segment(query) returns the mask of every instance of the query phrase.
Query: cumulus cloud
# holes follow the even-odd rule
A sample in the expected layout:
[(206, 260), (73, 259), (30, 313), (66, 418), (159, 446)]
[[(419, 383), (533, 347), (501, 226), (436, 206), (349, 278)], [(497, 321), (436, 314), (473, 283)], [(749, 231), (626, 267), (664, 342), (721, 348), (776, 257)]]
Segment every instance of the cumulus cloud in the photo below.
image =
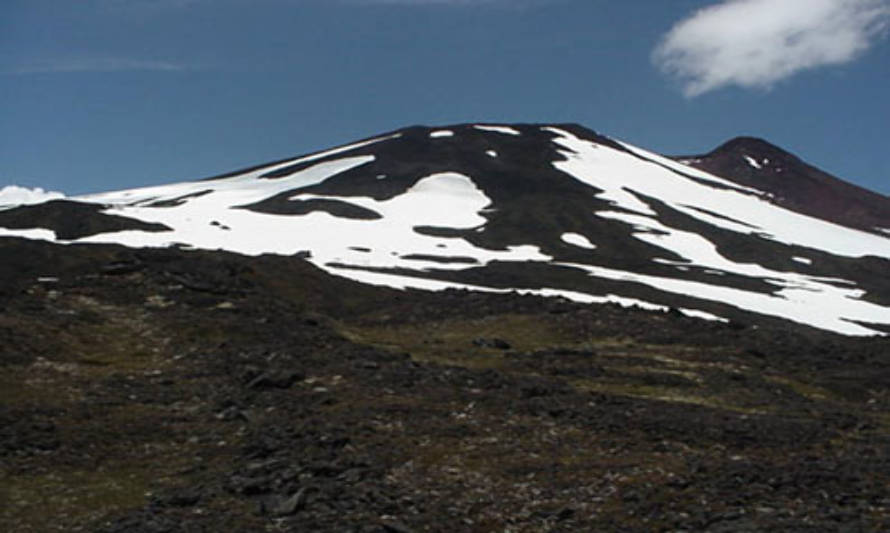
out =
[(718, 88), (733, 85), (749, 88), (769, 88), (777, 82), (804, 70), (845, 63), (854, 59), (887, 34), (890, 17), (890, 0), (724, 0), (718, 4), (701, 9), (675, 25), (666, 35), (653, 53), (653, 61), (662, 71), (679, 79), (687, 96), (693, 97)]
[(61, 199), (65, 197), (64, 193), (53, 191), (46, 191), (40, 187), (31, 189), (15, 185), (10, 185), (0, 188), (0, 207), (10, 207), (18, 205), (36, 204), (55, 199)]

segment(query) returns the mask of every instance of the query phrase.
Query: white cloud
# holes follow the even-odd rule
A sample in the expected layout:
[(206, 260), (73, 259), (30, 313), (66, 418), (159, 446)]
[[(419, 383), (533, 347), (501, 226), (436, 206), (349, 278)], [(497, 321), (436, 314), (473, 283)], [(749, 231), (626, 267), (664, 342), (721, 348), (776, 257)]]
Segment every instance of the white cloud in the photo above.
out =
[(64, 193), (53, 191), (46, 191), (40, 187), (31, 189), (15, 185), (10, 185), (0, 188), (0, 207), (9, 207), (17, 205), (36, 204), (55, 199), (61, 199), (65, 197)]
[(37, 61), (2, 71), (8, 74), (57, 73), (80, 72), (113, 72), (136, 71), (158, 71), (173, 72), (186, 70), (185, 66), (176, 63), (164, 61), (106, 57), (76, 57), (41, 61)]
[(685, 95), (693, 97), (718, 88), (733, 85), (749, 88), (769, 88), (775, 83), (804, 70), (850, 62), (885, 35), (890, 21), (890, 0), (724, 0), (718, 4), (701, 9), (675, 25), (666, 35), (653, 53), (653, 61), (664, 72), (682, 81)]

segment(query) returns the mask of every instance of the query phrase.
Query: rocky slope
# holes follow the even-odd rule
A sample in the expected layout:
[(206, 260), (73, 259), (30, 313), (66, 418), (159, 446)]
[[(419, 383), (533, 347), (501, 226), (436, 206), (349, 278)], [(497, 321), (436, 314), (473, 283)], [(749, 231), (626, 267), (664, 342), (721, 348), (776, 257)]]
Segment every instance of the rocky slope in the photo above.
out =
[(136, 251), (115, 246), (64, 246), (16, 239), (0, 241), (0, 460), (0, 529), (19, 532), (318, 531), (406, 532), (411, 531), (881, 531), (890, 526), (888, 347), (887, 338), (855, 338), (801, 328), (703, 322), (677, 313), (574, 303), (564, 299), (458, 291), (400, 291), (364, 285), (329, 275), (297, 258), (161, 249)]

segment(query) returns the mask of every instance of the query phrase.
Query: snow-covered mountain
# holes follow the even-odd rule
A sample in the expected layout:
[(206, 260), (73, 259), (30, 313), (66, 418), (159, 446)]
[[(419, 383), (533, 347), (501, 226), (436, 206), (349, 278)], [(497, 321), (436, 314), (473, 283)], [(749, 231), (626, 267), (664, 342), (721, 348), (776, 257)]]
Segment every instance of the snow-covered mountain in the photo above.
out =
[(738, 138), (705, 155), (669, 158), (606, 137), (576, 125), (494, 125), (472, 124), (437, 129), (414, 127), (315, 154), (258, 166), (211, 179), (55, 200), (0, 210), (0, 235), (68, 243), (116, 243), (133, 247), (178, 247), (226, 250), (243, 254), (299, 254), (326, 271), (364, 282), (402, 288), (516, 291), (590, 302), (614, 302), (652, 308), (674, 308), (701, 318), (748, 322), (786, 320), (852, 335), (890, 333), (890, 199), (835, 179), (776, 147), (756, 139)]

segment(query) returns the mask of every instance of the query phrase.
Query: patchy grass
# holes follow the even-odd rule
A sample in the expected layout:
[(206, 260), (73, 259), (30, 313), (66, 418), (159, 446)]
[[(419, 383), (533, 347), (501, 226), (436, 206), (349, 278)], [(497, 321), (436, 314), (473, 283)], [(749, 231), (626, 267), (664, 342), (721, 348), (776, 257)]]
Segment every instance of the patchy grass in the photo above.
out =
[(571, 383), (577, 388), (582, 390), (657, 401), (695, 405), (745, 414), (765, 414), (772, 411), (772, 409), (760, 407), (755, 408), (737, 403), (730, 397), (717, 395), (699, 394), (694, 394), (685, 389), (675, 387), (646, 385), (622, 382), (607, 382), (588, 380), (575, 380)]
[[(74, 293), (56, 293), (35, 295), (47, 301), (48, 313), (42, 316), (23, 315), (4, 318), (2, 326), (13, 329), (31, 347), (31, 361), (4, 365), (0, 374), (0, 413), (13, 420), (24, 420), (16, 429), (12, 446), (24, 446), (0, 456), (0, 524), (14, 527), (16, 533), (72, 530), (79, 525), (86, 527), (108, 516), (143, 507), (154, 492), (186, 483), (195, 473), (186, 472), (194, 463), (195, 452), (203, 454), (203, 473), (227, 465), (241, 440), (234, 428), (203, 414), (208, 408), (196, 394), (213, 385), (208, 378), (187, 378), (192, 361), (175, 360), (177, 355), (190, 353), (198, 346), (224, 339), (223, 326), (200, 321), (174, 329), (154, 310), (140, 302), (117, 304)], [(30, 447), (44, 437), (58, 442), (53, 449), (36, 451)], [(212, 447), (203, 442), (189, 442), (190, 435), (213, 435)], [(32, 436), (32, 421), (43, 429)]]
[(787, 377), (788, 376), (767, 375), (764, 379), (769, 382), (778, 384), (787, 387), (795, 393), (803, 397), (817, 402), (830, 401), (840, 401), (832, 392), (820, 387)]
[(129, 464), (116, 468), (105, 467), (99, 470), (55, 469), (51, 473), (28, 475), (11, 475), (7, 473), (0, 475), (0, 500), (7, 502), (0, 509), (0, 519), (7, 524), (18, 524), (16, 532), (72, 531), (72, 525), (93, 522), (106, 515), (143, 505), (151, 488), (155, 484), (156, 466), (151, 464), (139, 466)]
[(509, 351), (532, 351), (545, 349), (564, 344), (574, 344), (575, 339), (556, 322), (539, 316), (521, 315), (500, 315), (491, 317), (467, 320), (448, 320), (415, 324), (359, 326), (340, 324), (339, 331), (351, 341), (397, 352), (407, 352), (417, 361), (456, 365), (471, 368), (499, 368), (503, 366), (503, 350), (473, 344), (473, 340), (482, 338), (489, 339), (496, 338), (506, 341), (510, 346)]
[[(678, 345), (669, 346), (638, 344), (629, 339), (612, 337), (600, 338), (582, 336), (555, 317), (544, 315), (498, 315), (470, 320), (451, 320), (395, 325), (379, 324), (358, 326), (340, 323), (339, 330), (349, 340), (397, 353), (408, 352), (415, 361), (458, 366), (473, 369), (495, 369), (516, 374), (535, 375), (553, 373), (564, 375), (568, 383), (580, 390), (654, 400), (698, 405), (747, 414), (765, 413), (771, 409), (748, 404), (746, 391), (741, 387), (727, 387), (723, 381), (711, 383), (713, 376), (737, 376), (750, 373), (750, 368), (730, 362), (715, 361), (715, 350)], [(554, 370), (552, 359), (559, 357), (547, 357), (549, 368), (540, 368), (536, 353), (555, 350), (591, 354), (584, 359), (567, 362)], [(510, 344), (508, 351), (474, 345), (473, 341), (480, 338), (500, 338)], [(603, 375), (595, 378), (572, 376), (600, 366)]]

